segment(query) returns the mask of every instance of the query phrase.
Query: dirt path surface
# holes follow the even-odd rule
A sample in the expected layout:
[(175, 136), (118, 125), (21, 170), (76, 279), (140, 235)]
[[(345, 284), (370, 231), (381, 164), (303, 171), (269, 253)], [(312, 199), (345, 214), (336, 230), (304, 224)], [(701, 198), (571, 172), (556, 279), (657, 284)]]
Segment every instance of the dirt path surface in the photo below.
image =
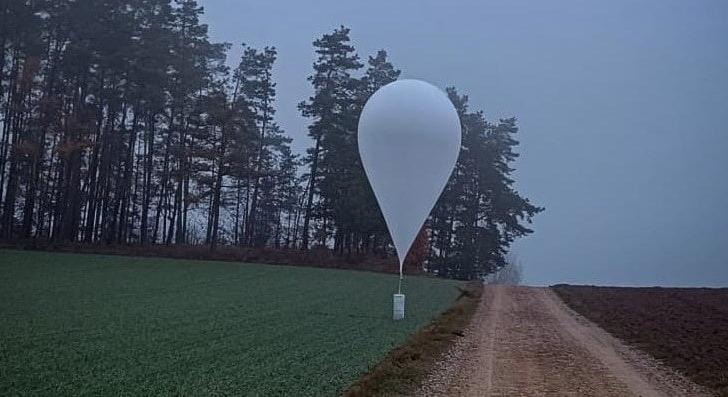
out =
[(417, 395), (504, 396), (692, 396), (708, 395), (706, 391), (642, 353), (624, 346), (621, 342), (571, 310), (548, 288), (522, 287), (486, 286), (481, 304), (466, 334), (443, 359)]

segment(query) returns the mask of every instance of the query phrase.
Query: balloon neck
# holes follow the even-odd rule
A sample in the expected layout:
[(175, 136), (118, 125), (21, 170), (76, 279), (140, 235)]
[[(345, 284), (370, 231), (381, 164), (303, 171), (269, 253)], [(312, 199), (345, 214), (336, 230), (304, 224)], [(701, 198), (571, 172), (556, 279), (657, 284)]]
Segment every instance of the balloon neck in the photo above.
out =
[(397, 257), (398, 257), (399, 265), (399, 277), (398, 294), (401, 294), (401, 288), (403, 277), (403, 268), (404, 260), (401, 255), (398, 254)]

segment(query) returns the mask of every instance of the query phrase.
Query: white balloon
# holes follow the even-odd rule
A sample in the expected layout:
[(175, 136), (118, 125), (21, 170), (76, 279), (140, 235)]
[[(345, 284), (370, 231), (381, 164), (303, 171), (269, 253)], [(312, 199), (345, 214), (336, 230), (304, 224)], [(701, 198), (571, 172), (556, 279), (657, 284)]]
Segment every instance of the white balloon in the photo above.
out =
[(431, 84), (417, 80), (399, 80), (383, 86), (369, 98), (360, 116), (358, 127), (358, 147), (363, 166), (381, 209), (395, 246), (399, 259), (401, 276), (403, 262), (412, 244), (446, 184), (456, 163), (461, 145), (461, 127), (457, 112), (445, 93)]

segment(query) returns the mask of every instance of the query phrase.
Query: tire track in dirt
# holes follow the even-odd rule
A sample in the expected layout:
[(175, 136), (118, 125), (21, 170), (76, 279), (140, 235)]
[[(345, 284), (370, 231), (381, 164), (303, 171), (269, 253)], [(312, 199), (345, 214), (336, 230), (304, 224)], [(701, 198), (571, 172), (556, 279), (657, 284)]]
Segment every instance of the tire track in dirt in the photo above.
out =
[(708, 394), (704, 390), (640, 352), (629, 348), (597, 326), (567, 308), (555, 294), (546, 288), (494, 286), (486, 286), (481, 303), (466, 334), (443, 358), (417, 395), (502, 396), (695, 396)]
[(502, 306), (501, 301), (502, 293), (494, 293), (492, 296), (492, 303), (489, 307), (489, 312), (487, 317), (491, 320), (486, 322), (484, 331), (480, 335), (479, 341), (481, 345), (485, 347), (487, 354), (485, 355), (483, 365), (475, 368), (475, 377), (482, 380), (478, 385), (480, 394), (485, 394), (489, 393), (492, 386), (493, 367), (495, 355), (496, 326), (498, 323), (500, 311)]

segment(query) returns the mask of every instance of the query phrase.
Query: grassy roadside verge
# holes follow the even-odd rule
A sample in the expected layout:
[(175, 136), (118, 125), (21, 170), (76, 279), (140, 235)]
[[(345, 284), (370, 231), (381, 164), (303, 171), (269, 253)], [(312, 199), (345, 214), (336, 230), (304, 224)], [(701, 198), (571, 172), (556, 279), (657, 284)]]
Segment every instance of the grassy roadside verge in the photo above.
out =
[(482, 292), (482, 282), (470, 282), (461, 288), (461, 294), (450, 308), (417, 333), (411, 336), (404, 345), (398, 347), (387, 354), (384, 359), (353, 384), (343, 393), (347, 397), (408, 395), (413, 393), (429, 372), (441, 354), (447, 350), (462, 333), (472, 317), (478, 305)]

